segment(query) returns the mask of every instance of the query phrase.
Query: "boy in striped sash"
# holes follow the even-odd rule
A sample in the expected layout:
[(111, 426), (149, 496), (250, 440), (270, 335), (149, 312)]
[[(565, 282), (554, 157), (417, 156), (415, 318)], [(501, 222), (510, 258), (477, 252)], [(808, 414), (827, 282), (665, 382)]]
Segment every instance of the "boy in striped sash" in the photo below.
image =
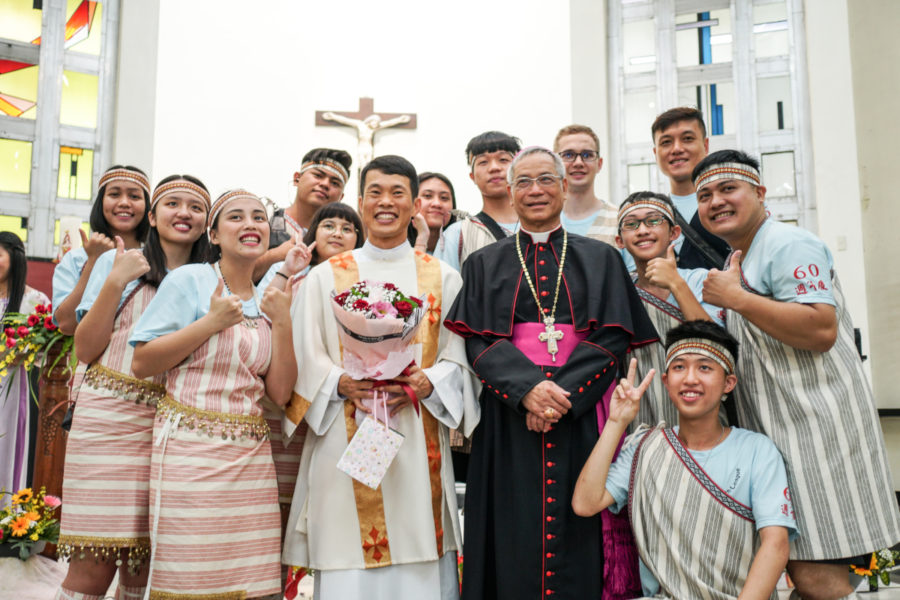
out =
[(770, 598), (788, 559), (789, 537), (796, 534), (784, 463), (775, 446), (765, 436), (735, 427), (724, 427), (718, 418), (720, 399), (737, 384), (734, 367), (738, 344), (723, 328), (708, 321), (689, 321), (668, 332), (665, 373), (661, 376), (679, 416), (679, 426), (673, 428), (663, 423), (652, 429), (641, 429), (629, 439), (613, 463), (617, 441), (638, 413), (640, 401), (656, 372), (652, 370), (635, 389), (636, 360), (632, 359), (627, 378), (616, 387), (611, 402), (609, 420), (577, 481), (572, 503), (575, 513), (587, 517), (607, 508), (617, 513), (627, 505), (641, 559), (641, 581), (646, 596), (686, 599)]
[(705, 227), (728, 242), (734, 251), (723, 271), (712, 269), (704, 285), (703, 300), (725, 308), (727, 328), (746, 349), (737, 368), (742, 375), (734, 396), (740, 424), (769, 436), (784, 455), (801, 535), (792, 546), (788, 569), (802, 598), (833, 599), (851, 594), (847, 563), (864, 564), (871, 552), (900, 542), (900, 522), (881, 429), (872, 393), (855, 346), (854, 331), (827, 246), (810, 232), (766, 218), (765, 195), (756, 160), (737, 150), (723, 150), (710, 155), (698, 164), (693, 173), (698, 196), (698, 212)]

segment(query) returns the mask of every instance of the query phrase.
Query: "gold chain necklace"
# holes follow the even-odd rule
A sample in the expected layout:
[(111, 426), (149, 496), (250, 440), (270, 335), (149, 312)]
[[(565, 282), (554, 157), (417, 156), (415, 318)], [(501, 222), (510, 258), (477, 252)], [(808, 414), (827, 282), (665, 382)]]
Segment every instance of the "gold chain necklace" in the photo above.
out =
[[(554, 326), (555, 320), (555, 315), (567, 249), (567, 232), (563, 228), (563, 243), (552, 309), (549, 315), (544, 315), (540, 300), (527, 268), (521, 249), (518, 230), (516, 234), (516, 251), (525, 277), (538, 308), (539, 316), (542, 320), (546, 330), (538, 335), (538, 340), (547, 344), (547, 352), (552, 356), (552, 361), (556, 363), (556, 355), (558, 351), (558, 340), (562, 339), (564, 335), (563, 331), (556, 330)], [(549, 236), (547, 244), (549, 245)]]

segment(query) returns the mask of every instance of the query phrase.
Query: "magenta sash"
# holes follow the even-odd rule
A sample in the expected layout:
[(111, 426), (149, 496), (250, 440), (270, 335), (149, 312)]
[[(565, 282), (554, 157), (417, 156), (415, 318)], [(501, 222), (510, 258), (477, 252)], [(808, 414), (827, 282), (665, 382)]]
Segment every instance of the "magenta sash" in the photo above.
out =
[(566, 324), (555, 324), (556, 330), (563, 332), (563, 338), (557, 341), (558, 350), (555, 363), (551, 355), (547, 351), (547, 344), (539, 340), (539, 335), (545, 331), (545, 326), (541, 323), (518, 323), (513, 326), (512, 343), (520, 350), (534, 363), (541, 366), (561, 366), (565, 364), (577, 345), (588, 336), (588, 332), (579, 332), (575, 330), (574, 326)]

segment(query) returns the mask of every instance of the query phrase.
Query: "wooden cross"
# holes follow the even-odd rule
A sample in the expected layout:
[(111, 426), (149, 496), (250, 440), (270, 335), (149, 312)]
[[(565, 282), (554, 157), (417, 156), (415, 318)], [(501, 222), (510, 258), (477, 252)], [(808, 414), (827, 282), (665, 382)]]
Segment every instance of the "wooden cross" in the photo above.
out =
[(544, 319), (545, 331), (539, 334), (539, 341), (547, 343), (547, 351), (552, 357), (553, 362), (557, 362), (555, 356), (558, 351), (557, 341), (562, 339), (564, 336), (564, 332), (559, 330), (555, 330), (554, 323), (554, 319), (548, 317)]
[(358, 145), (357, 170), (361, 170), (374, 156), (374, 132), (389, 128), (399, 128), (416, 129), (416, 114), (412, 113), (405, 114), (397, 113), (374, 113), (374, 102), (372, 98), (360, 97), (359, 102), (359, 109), (356, 113), (331, 111), (315, 111), (315, 126), (346, 126), (357, 129)]

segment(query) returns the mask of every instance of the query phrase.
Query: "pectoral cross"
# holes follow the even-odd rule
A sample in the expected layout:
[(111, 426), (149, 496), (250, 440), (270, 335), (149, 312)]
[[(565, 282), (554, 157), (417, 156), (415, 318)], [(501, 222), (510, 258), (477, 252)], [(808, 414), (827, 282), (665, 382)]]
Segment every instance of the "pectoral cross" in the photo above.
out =
[(556, 363), (556, 358), (555, 356), (558, 351), (557, 341), (562, 339), (564, 335), (563, 331), (555, 330), (554, 323), (554, 318), (550, 317), (544, 318), (545, 331), (539, 334), (539, 341), (547, 343), (547, 351), (552, 357), (552, 361)]

